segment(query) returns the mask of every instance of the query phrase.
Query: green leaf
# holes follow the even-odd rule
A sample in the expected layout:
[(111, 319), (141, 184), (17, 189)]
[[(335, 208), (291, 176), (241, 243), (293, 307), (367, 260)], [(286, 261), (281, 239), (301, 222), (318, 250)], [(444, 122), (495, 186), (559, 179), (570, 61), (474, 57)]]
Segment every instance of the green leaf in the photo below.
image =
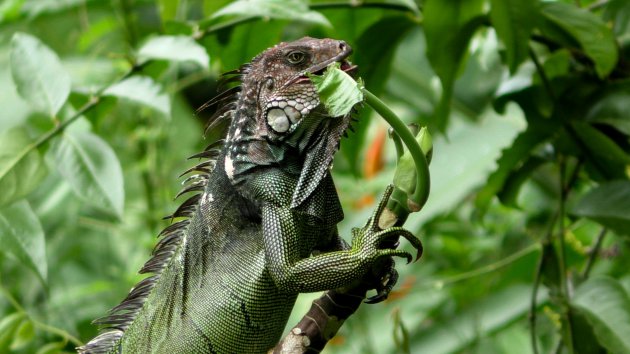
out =
[(616, 43), (612, 32), (608, 26), (596, 15), (584, 9), (582, 9), (574, 5), (561, 2), (546, 2), (542, 4), (542, 12), (543, 16), (561, 28), (578, 42), (586, 55), (595, 62), (595, 68), (597, 73), (600, 78), (606, 77), (615, 67), (618, 59), (618, 52)]
[(591, 105), (586, 117), (587, 121), (606, 124), (615, 128), (626, 135), (630, 136), (630, 119), (628, 119), (628, 112), (630, 112), (630, 83), (626, 83), (619, 85), (611, 85), (611, 89)]
[(450, 102), (453, 92), (453, 84), (468, 46), (469, 41), (477, 28), (484, 22), (483, 11), (484, 0), (451, 0), (447, 1), (437, 0), (427, 0), (424, 5), (424, 29), (427, 42), (427, 56), (431, 64), (442, 83), (442, 96), (435, 110), (432, 118), (439, 129), (445, 131), (450, 110)]
[(162, 87), (148, 76), (133, 76), (111, 86), (105, 90), (104, 95), (109, 96), (114, 96), (133, 101), (154, 109), (169, 118), (171, 107), (170, 100), (167, 94), (162, 92)]
[(626, 0), (611, 0), (607, 5), (605, 9), (603, 14), (603, 18), (605, 22), (613, 22), (613, 30), (616, 35), (620, 37), (625, 37), (625, 39), (630, 39), (630, 3)]
[(178, 9), (179, 9), (181, 5), (180, 0), (158, 0), (157, 5), (161, 19), (162, 23), (169, 21), (175, 20), (178, 13)]
[(21, 8), (25, 0), (5, 0), (0, 6), (0, 23), (8, 22), (16, 19), (20, 17)]
[(319, 4), (324, 6), (333, 4), (338, 5), (347, 5), (351, 9), (357, 6), (364, 6), (367, 8), (369, 8), (371, 4), (375, 9), (379, 7), (374, 5), (380, 5), (386, 8), (391, 7), (405, 8), (411, 11), (414, 15), (418, 16), (420, 15), (420, 11), (417, 4), (415, 0), (363, 0), (359, 3), (356, 2), (356, 0), (337, 0), (333, 1), (327, 0), (310, 0), (309, 2), (312, 8), (317, 8)]
[(579, 122), (573, 122), (572, 127), (583, 148), (589, 163), (596, 167), (597, 171), (603, 174), (605, 178), (611, 179), (620, 178), (627, 178), (627, 170), (630, 165), (630, 157), (610, 138), (599, 130), (587, 123)]
[(36, 188), (46, 175), (47, 171), (37, 150), (33, 148), (32, 142), (24, 128), (20, 127), (16, 127), (0, 133), (0, 191), (0, 207), (10, 204), (24, 197)]
[(124, 198), (123, 178), (121, 166), (116, 155), (109, 145), (98, 136), (88, 132), (82, 132), (67, 130), (59, 140), (52, 146), (51, 151), (57, 170), (71, 186), (74, 193), (87, 203), (111, 215), (121, 217), (123, 212)]
[(511, 172), (505, 181), (503, 186), (497, 194), (497, 196), (503, 205), (518, 208), (517, 200), (519, 191), (522, 186), (536, 169), (547, 161), (537, 156), (530, 156), (521, 166)]
[(550, 127), (532, 125), (530, 124), (527, 129), (516, 137), (511, 145), (503, 151), (501, 156), (497, 162), (497, 169), (488, 177), (487, 182), (476, 195), (475, 204), (481, 214), (483, 214), (495, 195), (504, 189), (509, 177), (520, 169), (525, 168), (525, 165), (533, 151), (537, 146), (545, 141), (552, 135), (555, 130), (550, 121)]
[(316, 87), (319, 94), (320, 100), (326, 108), (330, 116), (337, 117), (347, 115), (355, 105), (363, 100), (363, 94), (360, 88), (362, 83), (356, 81), (345, 72), (340, 69), (340, 63), (334, 63), (328, 67), (322, 76), (314, 75), (308, 75)]
[(231, 3), (214, 13), (210, 18), (216, 18), (228, 15), (233, 15), (249, 17), (258, 17), (274, 19), (280, 19), (307, 22), (326, 26), (330, 26), (329, 22), (323, 15), (318, 12), (310, 10), (308, 6), (308, 2), (303, 0), (239, 0)]
[(43, 230), (40, 222), (27, 201), (22, 200), (6, 207), (0, 208), (0, 243), (2, 247), (0, 250), (10, 253), (26, 266), (35, 272), (44, 284), (47, 278), (47, 262), (45, 248), (46, 243)]
[(630, 181), (626, 180), (619, 180), (604, 183), (594, 188), (581, 198), (572, 209), (571, 213), (576, 216), (589, 218), (603, 225), (612, 229), (621, 234), (630, 235)]
[(580, 310), (588, 319), (600, 344), (612, 353), (617, 354), (630, 353), (630, 319), (630, 298), (619, 282), (611, 278), (605, 277), (598, 277), (589, 279), (575, 290), (575, 295), (572, 300), (572, 306)]
[(33, 324), (30, 320), (24, 320), (17, 329), (14, 337), (10, 347), (11, 351), (16, 351), (22, 349), (28, 345), (35, 337), (35, 332)]
[(20, 96), (34, 106), (34, 108), (54, 117), (66, 101), (70, 92), (71, 86), (70, 77), (62, 66), (57, 55), (35, 37), (24, 33), (17, 33), (12, 36), (10, 62), (12, 76)]
[(587, 317), (578, 309), (574, 307), (571, 316), (571, 325), (573, 344), (574, 349), (576, 354), (582, 354), (605, 353), (605, 349), (599, 344), (592, 327), (588, 321)]
[(142, 62), (152, 59), (173, 61), (180, 62), (191, 61), (197, 63), (204, 69), (208, 69), (210, 59), (204, 47), (200, 45), (188, 36), (158, 36), (150, 39), (139, 49), (138, 56)]
[(528, 57), (529, 45), (529, 38), (538, 15), (537, 10), (538, 4), (538, 0), (492, 0), (491, 5), (490, 18), (499, 38), (503, 43), (506, 49), (506, 61), (511, 73), (516, 72), (517, 67), (521, 63)]
[(5, 353), (9, 345), (10, 341), (13, 337), (15, 331), (21, 322), (24, 317), (24, 314), (20, 312), (16, 312), (6, 316), (0, 320), (0, 351)]

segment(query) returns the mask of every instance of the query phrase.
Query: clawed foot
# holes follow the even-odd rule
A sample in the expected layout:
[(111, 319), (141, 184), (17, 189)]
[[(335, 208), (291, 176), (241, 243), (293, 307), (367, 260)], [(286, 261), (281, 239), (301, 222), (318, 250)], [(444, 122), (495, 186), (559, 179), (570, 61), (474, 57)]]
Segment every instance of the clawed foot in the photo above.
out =
[[(398, 257), (405, 258), (409, 264), (414, 258), (410, 252), (396, 249), (398, 237), (401, 237), (410, 242), (413, 247), (417, 250), (416, 261), (422, 254), (422, 245), (420, 239), (407, 230), (401, 227), (391, 227), (383, 230), (379, 228), (378, 221), (383, 211), (392, 192), (393, 188), (390, 185), (386, 190), (377, 208), (372, 216), (364, 227), (360, 229), (353, 229), (352, 250), (356, 252), (360, 258), (364, 261), (366, 266), (369, 266), (378, 279), (374, 289), (378, 290), (376, 295), (367, 299), (366, 303), (376, 303), (385, 300), (395, 284), (398, 278), (398, 274), (394, 267), (394, 263), (392, 257)], [(383, 243), (391, 242), (393, 247), (389, 247), (381, 248)]]

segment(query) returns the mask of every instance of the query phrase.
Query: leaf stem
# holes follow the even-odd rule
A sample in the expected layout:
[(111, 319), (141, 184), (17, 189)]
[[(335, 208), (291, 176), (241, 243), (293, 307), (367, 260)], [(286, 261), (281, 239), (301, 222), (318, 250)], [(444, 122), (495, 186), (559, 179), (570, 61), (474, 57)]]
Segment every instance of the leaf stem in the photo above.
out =
[(547, 92), (552, 100), (555, 101), (555, 94), (548, 78), (544, 70), (544, 69), (532, 47), (530, 45), (529, 49), (529, 53), (530, 57), (536, 68), (536, 70)]
[(441, 287), (480, 276), (492, 272), (509, 265), (530, 254), (531, 253), (543, 249), (539, 243), (534, 243), (495, 262), (467, 272), (462, 273), (433, 282), (433, 287)]
[(542, 273), (544, 269), (545, 250), (545, 246), (550, 243), (559, 213), (556, 211), (549, 221), (545, 235), (539, 245), (541, 246), (541, 253), (538, 265), (537, 266), (534, 281), (532, 288), (532, 293), (530, 303), (529, 321), (530, 323), (530, 336), (532, 347), (534, 354), (538, 354), (539, 352), (537, 344), (536, 328), (537, 310), (538, 305), (537, 302), (538, 292), (542, 279)]
[(604, 239), (607, 233), (607, 228), (602, 228), (596, 239), (595, 244), (591, 250), (590, 249), (590, 254), (585, 267), (582, 274), (582, 279), (587, 279), (594, 263), (600, 250)]
[(13, 296), (4, 286), (0, 277), (0, 291), (9, 302), (16, 310), (18, 312), (24, 315), (33, 325), (35, 327), (47, 332), (57, 335), (61, 337), (65, 340), (68, 340), (78, 347), (84, 344), (77, 338), (68, 332), (60, 328), (55, 327), (47, 324), (38, 320), (34, 319), (25, 309)]
[(559, 216), (558, 220), (559, 224), (559, 256), (558, 262), (561, 291), (562, 304), (564, 315), (564, 322), (563, 327), (565, 334), (565, 343), (569, 354), (574, 354), (572, 327), (571, 320), (571, 311), (569, 305), (570, 296), (566, 268), (567, 267), (566, 260), (565, 229), (564, 225), (565, 209), (565, 204), (569, 188), (565, 186), (566, 162), (565, 157), (561, 155), (559, 159), (560, 200), (559, 207)]
[(365, 98), (365, 102), (372, 107), (375, 111), (380, 114), (394, 130), (408, 149), (414, 161), (416, 167), (417, 177), (416, 188), (411, 200), (418, 205), (418, 211), (427, 201), (430, 189), (430, 179), (428, 165), (425, 156), (416, 140), (407, 127), (397, 115), (378, 98), (365, 88), (361, 88)]

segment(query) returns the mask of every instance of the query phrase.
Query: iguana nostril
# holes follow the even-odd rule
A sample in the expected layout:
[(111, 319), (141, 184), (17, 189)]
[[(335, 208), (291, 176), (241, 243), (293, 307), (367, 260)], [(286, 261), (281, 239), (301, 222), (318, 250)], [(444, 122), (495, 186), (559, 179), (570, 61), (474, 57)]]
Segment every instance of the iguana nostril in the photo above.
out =
[(343, 51), (345, 51), (347, 49), (347, 45), (345, 41), (339, 41), (339, 48)]

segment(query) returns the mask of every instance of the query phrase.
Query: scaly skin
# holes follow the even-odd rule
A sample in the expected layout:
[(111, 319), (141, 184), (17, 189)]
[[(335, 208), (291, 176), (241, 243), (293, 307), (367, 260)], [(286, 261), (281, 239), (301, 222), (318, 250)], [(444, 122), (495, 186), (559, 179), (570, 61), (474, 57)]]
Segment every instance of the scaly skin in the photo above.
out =
[(329, 117), (319, 103), (317, 92), (305, 73), (318, 72), (332, 62), (341, 61), (344, 69), (353, 69), (344, 60), (352, 51), (344, 42), (328, 39), (304, 38), (294, 42), (280, 44), (261, 53), (240, 71), (242, 84), (235, 104), (219, 98), (219, 116), (232, 120), (225, 143), (217, 157), (209, 150), (199, 156), (216, 158), (215, 168), (207, 169), (212, 163), (202, 163), (196, 168), (203, 173), (192, 180), (190, 190), (204, 190), (184, 203), (172, 217), (186, 217), (164, 231), (151, 259), (141, 271), (156, 274), (137, 285), (127, 298), (105, 318), (98, 321), (108, 329), (78, 351), (84, 353), (264, 353), (274, 346), (280, 338), (298, 294), (346, 287), (369, 274), (374, 264), (385, 257), (400, 256), (410, 259), (411, 255), (403, 251), (379, 248), (379, 243), (388, 237), (403, 236), (419, 248), (419, 240), (403, 229), (393, 228), (382, 231), (369, 225), (353, 232), (352, 245), (348, 246), (338, 235), (336, 225), (344, 217), (329, 169), (340, 140), (350, 122), (350, 117)]

